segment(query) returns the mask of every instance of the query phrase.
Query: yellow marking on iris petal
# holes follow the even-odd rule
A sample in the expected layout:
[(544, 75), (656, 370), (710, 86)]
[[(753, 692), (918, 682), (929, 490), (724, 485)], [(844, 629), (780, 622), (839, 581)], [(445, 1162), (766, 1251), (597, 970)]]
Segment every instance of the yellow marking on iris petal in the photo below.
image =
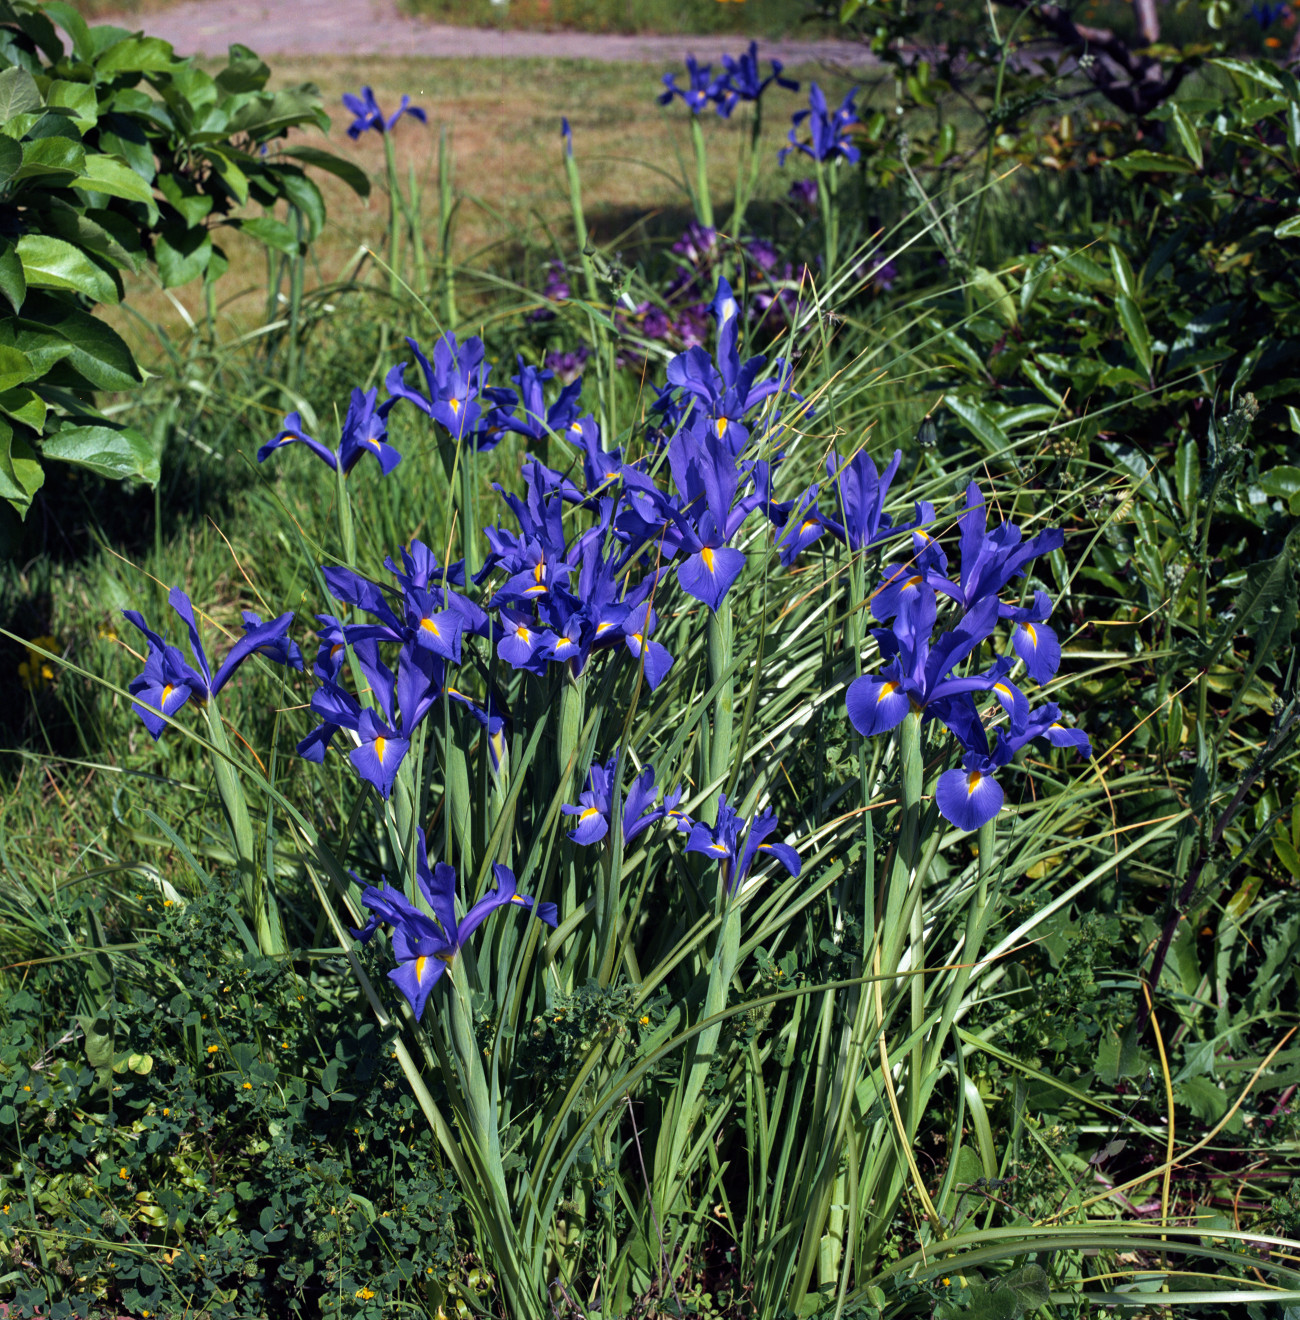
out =
[(446, 964), (450, 965), (454, 959), (456, 951), (455, 949), (439, 951), (435, 956)]
[(723, 845), (715, 843), (711, 843), (709, 846), (710, 850), (721, 855), (728, 855), (728, 849)]
[(923, 581), (922, 575), (914, 575), (906, 580), (902, 586), (903, 590), (913, 587)]
[(174, 686), (170, 684), (166, 684), (162, 690), (160, 704), (163, 708), (170, 698), (174, 691)]
[(983, 777), (979, 771), (971, 771), (967, 777), (968, 791), (968, 796), (972, 795), (978, 789)]
[(645, 637), (643, 633), (638, 632), (630, 635), (628, 640), (634, 640), (639, 645), (644, 645), (645, 641)]
[(598, 635), (614, 625), (610, 622), (606, 621), (597, 625), (596, 634)]
[(449, 696), (463, 698), (464, 694), (459, 691), (459, 690), (449, 686), (445, 690)]
[(717, 437), (720, 439), (724, 437), (728, 423), (728, 419), (721, 417), (715, 420), (715, 426)]
[(422, 619), (420, 625), (421, 629), (430, 633), (434, 636), (440, 638), (441, 634), (440, 630), (434, 621), (427, 617)]
[(387, 738), (380, 736), (374, 740), (374, 746), (377, 758), (382, 766), (385, 753)]
[(523, 594), (529, 595), (547, 594), (547, 587), (543, 583), (526, 588)]
[(516, 894), (509, 899), (510, 902), (523, 906), (529, 906), (530, 904), (529, 897)]
[(453, 397), (448, 400), (448, 402), (454, 416), (459, 414), (460, 402), (457, 398)]
[(533, 573), (535, 581), (539, 583), (543, 581), (545, 574), (545, 561), (539, 561), (535, 566)]
[(329, 649), (328, 656), (332, 658), (337, 655), (340, 651), (344, 650), (344, 643), (334, 643)]
[(899, 689), (901, 685), (897, 681), (889, 680), (882, 684), (878, 693), (877, 702), (879, 704)]
[(418, 956), (415, 961), (415, 973), (418, 984), (422, 984), (424, 974), (424, 970), (428, 960), (427, 956)]
[(701, 557), (705, 567), (710, 573), (714, 573), (714, 551), (708, 546), (702, 548), (701, 552)]
[(1012, 691), (1008, 685), (1001, 683), (994, 683), (993, 690), (1001, 695), (1005, 696), (1010, 699), (1013, 697)]
[(363, 437), (364, 442), (372, 445), (376, 450), (380, 450), (380, 442), (375, 438), (366, 436), (368, 437)]
[(1037, 643), (1037, 638), (1036, 631), (1032, 623), (1024, 622), (1021, 626), (1026, 632), (1032, 645), (1036, 647)]
[(517, 637), (526, 642), (530, 640), (530, 631), (526, 625), (520, 624), (515, 629)]
[(576, 421), (570, 424), (569, 429), (576, 433), (581, 434), (582, 428), (580, 422)]
[(799, 531), (801, 535), (818, 525), (815, 520), (807, 519), (801, 525)]
[(598, 809), (593, 807), (589, 807), (580, 813), (579, 818), (579, 825), (594, 816), (599, 814)]

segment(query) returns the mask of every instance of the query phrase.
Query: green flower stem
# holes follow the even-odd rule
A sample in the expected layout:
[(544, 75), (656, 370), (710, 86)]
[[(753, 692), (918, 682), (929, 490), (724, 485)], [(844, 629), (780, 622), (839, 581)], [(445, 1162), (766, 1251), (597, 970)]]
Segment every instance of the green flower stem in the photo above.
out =
[(565, 665), (560, 695), (557, 744), (557, 768), (559, 785), (565, 801), (571, 801), (583, 722), (585, 676), (574, 678)]
[(220, 713), (214, 702), (208, 701), (203, 707), (212, 744), (216, 752), (212, 759), (213, 772), (219, 797), (231, 828), (234, 840), (239, 879), (246, 916), (255, 928), (260, 952), (268, 957), (282, 955), (287, 947), (282, 925), (273, 897), (263, 885), (256, 860), (255, 835), (242, 784), (230, 757), (230, 746)]
[(760, 166), (759, 146), (762, 130), (762, 99), (754, 102), (748, 137), (742, 135), (739, 155), (733, 211), (729, 223), (733, 238), (739, 239), (747, 205), (756, 192)]
[(457, 321), (454, 269), (451, 258), (451, 234), (455, 203), (453, 190), (452, 161), (447, 130), (444, 124), (440, 132), (438, 164), (439, 212), (439, 250), (441, 281), (441, 307), (445, 331), (451, 331), (456, 327)]
[(824, 254), (823, 287), (828, 289), (837, 266), (839, 212), (836, 201), (838, 172), (833, 161), (829, 167), (821, 161), (815, 161), (818, 184), (818, 196), (823, 222)]
[[(716, 611), (710, 613), (707, 637), (710, 687), (715, 689), (710, 749), (709, 782), (716, 784), (727, 776), (731, 763), (732, 739), (734, 716), (734, 678), (730, 672), (732, 655), (733, 629), (730, 597), (724, 597)], [(714, 788), (707, 800), (708, 806), (716, 807), (719, 789)]]
[(696, 166), (696, 193), (695, 197), (697, 216), (701, 224), (709, 228), (714, 228), (714, 216), (707, 170), (707, 157), (702, 126), (699, 115), (691, 115), (691, 130)]
[(459, 514), (462, 550), (467, 578), (471, 578), (477, 573), (479, 566), (479, 551), (477, 529), (476, 490), (476, 452), (470, 443), (462, 441), (459, 459)]
[(390, 293), (394, 298), (398, 297), (401, 287), (399, 259), (400, 227), (400, 207), (396, 157), (391, 133), (384, 132), (383, 137), (389, 203), (387, 260), (389, 267)]
[(605, 319), (596, 313), (600, 303), (600, 292), (585, 220), (580, 177), (575, 158), (566, 145), (562, 152), (568, 187), (575, 239), (579, 250), (590, 311), (588, 315), (589, 328), (597, 353), (600, 421), (603, 435), (615, 434), (615, 418), (613, 392), (615, 348)]

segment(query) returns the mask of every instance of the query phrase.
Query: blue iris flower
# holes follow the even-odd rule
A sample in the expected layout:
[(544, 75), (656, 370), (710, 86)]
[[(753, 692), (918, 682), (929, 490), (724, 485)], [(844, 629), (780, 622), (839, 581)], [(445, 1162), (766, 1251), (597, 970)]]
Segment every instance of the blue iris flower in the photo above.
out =
[[(726, 441), (734, 455), (741, 454), (750, 436), (742, 420), (767, 398), (789, 388), (790, 367), (778, 358), (776, 375), (760, 381), (757, 377), (767, 362), (763, 355), (754, 355), (742, 363), (739, 354), (740, 307), (727, 280), (720, 276), (711, 308), (716, 324), (718, 339), (716, 364), (705, 349), (696, 345), (670, 360), (666, 372), (669, 386), (680, 388), (684, 397), (676, 412), (661, 393), (658, 407), (674, 430), (683, 427), (699, 432), (710, 430)], [(791, 392), (791, 397), (797, 400), (801, 397)]]
[(403, 95), (399, 108), (392, 116), (385, 119), (370, 86), (363, 86), (360, 95), (343, 94), (342, 101), (346, 109), (354, 115), (354, 121), (347, 130), (348, 136), (356, 141), (364, 132), (373, 130), (381, 133), (391, 132), (400, 118), (407, 114), (422, 123), (428, 123), (424, 109), (411, 105), (409, 96)]
[(496, 909), (507, 906), (521, 907), (554, 929), (558, 922), (557, 907), (552, 903), (537, 904), (532, 897), (519, 894), (513, 871), (498, 863), (493, 867), (497, 887), (473, 904), (460, 919), (456, 919), (456, 874), (450, 865), (439, 862), (430, 870), (423, 830), (417, 830), (416, 880), (422, 896), (433, 913), (432, 917), (409, 902), (401, 891), (383, 882), (380, 887), (368, 886), (362, 893), (362, 903), (372, 913), (364, 927), (355, 934), (363, 943), (369, 940), (381, 923), (390, 927), (396, 966), (388, 975), (407, 1000), (417, 1020), (421, 1016), (433, 987), (450, 968), (473, 932)]
[(562, 389), (554, 403), (547, 409), (544, 400), (544, 383), (554, 378), (552, 371), (526, 364), (520, 354), (517, 359), (520, 373), (511, 378), (518, 387), (521, 417), (512, 416), (504, 422), (505, 429), (515, 432), (535, 441), (541, 441), (549, 435), (562, 432), (577, 419), (583, 378), (578, 378)]
[(1017, 723), (1013, 716), (1010, 728), (999, 730), (995, 747), (990, 754), (986, 735), (980, 730), (978, 741), (968, 746), (961, 768), (948, 769), (938, 779), (935, 797), (941, 813), (948, 821), (962, 830), (973, 831), (994, 818), (1004, 805), (1004, 792), (994, 776), (998, 770), (1009, 764), (1015, 754), (1030, 742), (1040, 738), (1057, 747), (1074, 747), (1085, 760), (1091, 755), (1090, 741), (1082, 731), (1062, 724), (1060, 708), (1054, 703), (1048, 703)]
[(143, 671), (129, 683), (129, 691), (137, 700), (133, 707), (153, 739), (157, 740), (168, 722), (191, 700), (204, 705), (223, 688), (241, 664), (258, 651), (277, 662), (302, 671), (303, 659), (298, 646), (286, 636), (294, 613), (288, 612), (265, 624), (254, 614), (244, 612), (244, 634), (232, 647), (214, 676), (201, 640), (190, 598), (177, 587), (172, 587), (168, 599), (170, 605), (188, 629), (193, 665), (187, 661), (178, 647), (166, 643), (160, 635), (148, 627), (139, 611), (123, 610), (123, 616), (145, 636), (148, 651)]
[(969, 739), (972, 727), (979, 727), (970, 693), (989, 690), (1009, 709), (1027, 711), (1027, 699), (1006, 677), (1008, 662), (998, 661), (985, 674), (957, 678), (952, 672), (994, 632), (998, 617), (997, 598), (984, 598), (962, 617), (955, 628), (932, 640), (937, 611), (934, 591), (925, 588), (900, 607), (894, 631), (876, 630), (873, 634), (887, 662), (877, 674), (859, 676), (849, 687), (846, 698), (850, 720), (861, 735), (870, 736), (896, 728), (912, 708), (924, 711), (928, 718), (940, 718), (961, 740)]
[[(577, 817), (576, 827), (568, 834), (571, 840), (581, 845), (589, 845), (601, 841), (609, 831), (611, 805), (617, 773), (618, 753), (605, 765), (593, 764), (589, 770), (585, 787), (576, 806), (567, 804), (562, 807), (563, 814)], [(629, 787), (624, 803), (621, 824), (624, 845), (658, 821), (672, 817), (680, 830), (683, 816), (677, 809), (683, 792), (680, 787), (667, 794), (662, 805), (655, 805), (658, 795), (653, 768), (645, 768)]]
[[(904, 595), (923, 583), (969, 609), (986, 597), (996, 598), (1014, 579), (1023, 577), (1031, 561), (1064, 546), (1063, 531), (1052, 528), (1026, 540), (1017, 524), (1003, 523), (988, 531), (983, 495), (974, 481), (967, 487), (965, 511), (959, 520), (960, 570), (955, 581), (949, 578), (947, 560), (941, 548), (919, 526), (913, 531), (915, 554), (910, 564), (886, 566), (882, 585), (872, 598), (872, 611), (881, 621), (892, 617)], [(1046, 683), (1060, 666), (1061, 648), (1054, 630), (1045, 623), (1053, 608), (1045, 592), (1037, 591), (1031, 606), (1015, 606), (999, 601), (999, 617), (1016, 623), (1011, 645), (1037, 683)]]
[(765, 842), (777, 827), (777, 817), (771, 813), (760, 813), (748, 824), (728, 803), (724, 793), (719, 799), (716, 825), (711, 828), (701, 821), (692, 825), (686, 845), (686, 850), (705, 854), (719, 863), (725, 892), (729, 897), (738, 893), (760, 853), (768, 854), (782, 864), (791, 876), (799, 876), (802, 863), (795, 848), (781, 842)]
[(1259, 26), (1262, 30), (1266, 30), (1275, 22), (1286, 16), (1289, 12), (1290, 6), (1286, 3), (1253, 3), (1250, 8), (1249, 15)]
[(667, 105), (676, 97), (680, 97), (694, 115), (702, 113), (710, 103), (717, 103), (723, 95), (722, 89), (726, 76), (712, 77), (712, 65), (700, 65), (693, 56), (686, 56), (685, 61), (689, 82), (685, 88), (676, 83), (676, 74), (669, 72), (664, 74), (662, 80), (666, 90), (657, 97), (658, 104)]
[(760, 75), (756, 41), (751, 41), (747, 51), (737, 58), (725, 54), (720, 57), (727, 73), (720, 81), (716, 98), (718, 114), (728, 119), (739, 100), (757, 102), (771, 83), (776, 82), (779, 86), (795, 92), (800, 87), (797, 81), (782, 76), (783, 63), (775, 59), (770, 60), (771, 74), (764, 80)]
[(306, 433), (299, 412), (293, 411), (284, 418), (281, 430), (257, 451), (257, 460), (260, 464), (273, 452), (291, 443), (303, 443), (333, 470), (348, 474), (364, 454), (372, 454), (378, 461), (384, 474), (390, 473), (401, 461), (401, 454), (387, 443), (387, 431), (383, 409), (376, 409), (377, 390), (373, 389), (366, 391), (354, 388), (342, 428), (339, 447), (336, 452)]
[(608, 489), (614, 482), (622, 466), (623, 452), (621, 448), (610, 451), (603, 449), (600, 425), (592, 415), (585, 415), (570, 422), (561, 433), (565, 440), (576, 447), (582, 454), (585, 487), (589, 497)]
[[(846, 95), (840, 106), (833, 113), (829, 108), (824, 94), (816, 83), (811, 83), (808, 108), (798, 112), (792, 117), (792, 126), (789, 133), (789, 146), (781, 149), (778, 159), (782, 165), (791, 151), (798, 151), (822, 162), (840, 158), (852, 164), (859, 160), (860, 153), (848, 135), (848, 130), (860, 122), (853, 102), (859, 88), (854, 87)], [(810, 138), (807, 142), (800, 140), (800, 127), (806, 119)]]
[(425, 392), (407, 384), (404, 377), (408, 363), (399, 363), (388, 372), (385, 382), (390, 397), (382, 407), (385, 414), (400, 398), (411, 402), (445, 429), (453, 441), (471, 437), (477, 450), (490, 450), (500, 441), (510, 409), (516, 401), (514, 390), (488, 386), (487, 379), (492, 367), (485, 360), (485, 349), (481, 338), (474, 336), (459, 344), (454, 333), (440, 336), (434, 348), (431, 362), (423, 353), (415, 340), (408, 337), (407, 342), (424, 378)]

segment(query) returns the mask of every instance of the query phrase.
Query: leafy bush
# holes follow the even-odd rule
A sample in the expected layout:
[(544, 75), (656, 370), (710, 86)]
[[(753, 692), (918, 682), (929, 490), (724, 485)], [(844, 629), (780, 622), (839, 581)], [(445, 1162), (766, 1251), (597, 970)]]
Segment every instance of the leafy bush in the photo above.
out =
[[(114, 421), (93, 406), (94, 391), (124, 391), (141, 384), (141, 372), (123, 339), (91, 313), (97, 305), (118, 303), (124, 295), (122, 274), (153, 265), (165, 288), (202, 278), (209, 288), (229, 264), (213, 233), (222, 227), (238, 230), (276, 252), (293, 254), (318, 234), (325, 221), (325, 203), (303, 164), (340, 172), (364, 192), (366, 184), (348, 164), (312, 147), (289, 146), (268, 157), (268, 148), (299, 125), (329, 126), (317, 92), (310, 84), (276, 93), (265, 90), (270, 70), (247, 47), (233, 46), (228, 65), (214, 76), (175, 56), (167, 42), (108, 26), (90, 27), (69, 4), (7, 0), (0, 10), (0, 178), (3, 182), (4, 234), (0, 242), (0, 289), (9, 307), (0, 324), (0, 496), (21, 516), (44, 481), (45, 461), (69, 462), (111, 478), (158, 482), (159, 455), (155, 439)], [(288, 224), (270, 213), (282, 201), (291, 209)], [(251, 201), (265, 209), (262, 215), (234, 214)], [(66, 51), (53, 23), (60, 23), (72, 43)]]

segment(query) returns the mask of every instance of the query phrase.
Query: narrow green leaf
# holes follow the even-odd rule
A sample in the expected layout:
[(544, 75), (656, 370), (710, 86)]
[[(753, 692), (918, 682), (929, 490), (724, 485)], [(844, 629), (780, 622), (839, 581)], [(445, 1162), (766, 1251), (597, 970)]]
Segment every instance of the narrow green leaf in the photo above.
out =
[(1125, 253), (1116, 244), (1110, 244), (1109, 250), (1110, 259), (1116, 282), (1122, 293), (1132, 299), (1137, 297), (1137, 285), (1132, 267)]
[(963, 422), (985, 446), (989, 453), (998, 453), (1010, 448), (1010, 439), (980, 403), (971, 398), (961, 398), (949, 395), (944, 401), (949, 410)]
[(1142, 172), (1195, 173), (1197, 168), (1192, 162), (1181, 158), (1144, 150), (1135, 150), (1108, 163), (1126, 175)]
[(1200, 473), (1199, 454), (1196, 441), (1189, 437), (1180, 445), (1176, 455), (1175, 468), (1176, 485), (1183, 512), (1189, 516), (1196, 506), (1200, 484)]
[(1151, 373), (1152, 361), (1152, 352), (1150, 335), (1142, 312), (1133, 298), (1124, 293), (1116, 298), (1116, 305), (1122, 325), (1129, 343), (1148, 377)]
[(1198, 171), (1203, 167), (1203, 154), (1202, 145), (1197, 131), (1184, 111), (1174, 104), (1171, 109), (1171, 119), (1180, 143)]
[(1300, 214), (1275, 227), (1273, 232), (1276, 238), (1300, 237)]

